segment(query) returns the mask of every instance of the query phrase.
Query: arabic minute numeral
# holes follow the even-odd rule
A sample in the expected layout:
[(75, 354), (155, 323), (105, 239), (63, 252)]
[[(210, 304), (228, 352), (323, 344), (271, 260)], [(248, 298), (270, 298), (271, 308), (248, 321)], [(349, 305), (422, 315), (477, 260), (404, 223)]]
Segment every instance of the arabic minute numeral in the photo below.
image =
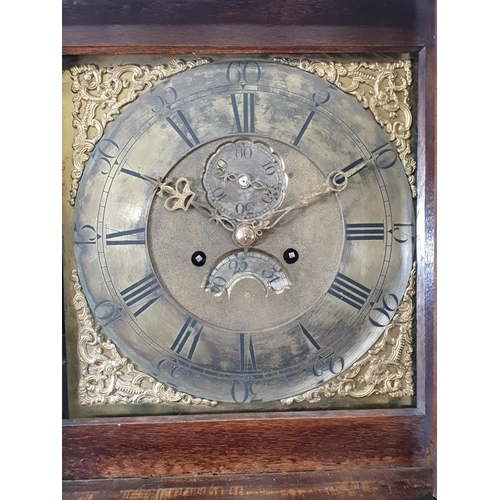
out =
[(390, 294), (382, 298), (382, 302), (381, 307), (373, 308), (369, 315), (369, 319), (372, 324), (377, 327), (386, 327), (389, 323), (391, 319), (392, 315), (397, 309), (399, 302), (398, 297), (394, 294)]
[(94, 226), (88, 224), (84, 224), (78, 232), (76, 224), (74, 228), (75, 233), (79, 234), (80, 238), (74, 240), (74, 244), (79, 246), (86, 245), (95, 245), (101, 239), (101, 235), (97, 232)]
[(262, 388), (266, 385), (264, 381), (258, 380), (234, 380), (231, 391), (231, 395), (235, 403), (254, 403), (261, 402), (263, 398), (258, 398), (258, 395)]
[(97, 155), (95, 160), (97, 165), (101, 165), (101, 162), (105, 164), (104, 169), (100, 171), (104, 175), (108, 175), (116, 162), (116, 158), (120, 152), (120, 146), (114, 141), (108, 138), (104, 138), (99, 141), (96, 150)]
[(227, 81), (231, 84), (256, 84), (260, 80), (262, 71), (258, 63), (254, 61), (240, 62), (234, 62), (229, 63), (226, 73)]
[(414, 223), (395, 223), (393, 224), (393, 228), (388, 231), (392, 236), (396, 242), (401, 244), (405, 243), (409, 241), (414, 242)]
[(340, 374), (344, 369), (345, 362), (343, 357), (340, 356), (336, 357), (333, 355), (336, 353), (332, 353), (332, 355), (324, 359), (319, 359), (313, 366), (313, 374), (318, 377), (323, 376), (325, 372), (329, 372), (334, 375)]

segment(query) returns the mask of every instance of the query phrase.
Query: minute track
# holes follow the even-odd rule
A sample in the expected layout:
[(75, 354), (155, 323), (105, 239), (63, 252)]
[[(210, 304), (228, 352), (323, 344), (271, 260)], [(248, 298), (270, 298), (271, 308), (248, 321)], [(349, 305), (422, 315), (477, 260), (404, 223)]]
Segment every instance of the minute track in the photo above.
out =
[[(393, 228), (393, 219), (412, 224), (412, 215), (400, 188), (405, 175), (399, 161), (384, 153), (384, 163), (377, 165), (377, 148), (388, 143), (377, 124), (367, 121), (365, 129), (349, 124), (352, 117), (368, 121), (366, 112), (316, 77), (290, 68), (260, 61), (246, 66), (244, 62), (232, 66), (231, 80), (243, 75), (243, 67), (253, 67), (258, 83), (227, 84), (228, 62), (178, 75), (146, 99), (138, 98), (107, 129), (103, 138), (117, 145), (110, 170), (99, 168), (107, 164), (97, 153), (84, 174), (77, 199), (75, 227), (90, 225), (109, 242), (75, 246), (87, 291), (94, 299), (90, 304), (120, 298), (130, 314), (107, 325), (107, 333), (134, 363), (146, 370), (153, 365), (158, 380), (211, 400), (237, 402), (270, 401), (294, 395), (298, 389), (311, 388), (335, 374), (340, 363), (330, 370), (327, 361), (333, 352), (347, 369), (362, 353), (361, 347), (375, 340), (386, 317), (370, 315), (373, 306), (389, 314), (381, 299), (401, 295), (408, 267), (404, 244), (412, 241), (399, 230), (396, 235), (401, 244), (387, 230)], [(277, 151), (284, 158), (285, 172), (292, 174), (281, 208), (306, 206), (300, 200), (314, 194), (337, 165), (340, 171), (363, 159), (350, 169), (349, 184), (343, 191), (319, 195), (303, 210), (291, 209), (277, 225), (263, 229), (253, 249), (270, 257), (290, 276), (291, 286), (267, 297), (259, 282), (245, 278), (234, 283), (230, 298), (203, 290), (204, 276), (236, 248), (230, 234), (217, 228), (202, 211), (192, 210), (189, 192), (176, 182), (187, 178), (196, 203), (203, 194), (202, 175), (208, 159), (222, 144), (245, 140), (260, 141)], [(233, 184), (246, 175), (237, 186), (234, 210), (251, 214), (243, 195), (251, 190), (260, 195), (260, 186), (266, 184), (263, 176), (235, 169)], [(154, 195), (164, 182), (186, 196), (187, 210), (166, 211), (163, 205), (168, 198)], [(294, 248), (301, 256), (292, 266), (281, 261), (285, 249)], [(191, 257), (199, 250), (207, 257), (204, 267), (192, 266)], [(159, 96), (172, 102), (162, 108)]]

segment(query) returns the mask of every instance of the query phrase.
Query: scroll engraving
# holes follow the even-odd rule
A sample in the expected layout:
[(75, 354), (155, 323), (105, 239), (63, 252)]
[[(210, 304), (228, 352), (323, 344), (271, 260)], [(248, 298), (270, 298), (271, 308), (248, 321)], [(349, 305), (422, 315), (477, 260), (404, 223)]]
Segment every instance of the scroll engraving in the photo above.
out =
[(375, 119), (386, 132), (391, 140), (395, 145), (405, 170), (413, 197), (416, 197), (416, 182), (415, 175), (416, 163), (411, 153), (410, 141), (411, 135), (412, 115), (409, 100), (409, 93), (408, 89), (412, 83), (411, 60), (405, 60), (392, 63), (382, 63), (352, 62), (348, 64), (332, 61), (311, 61), (307, 59), (275, 58), (274, 61), (298, 68), (309, 73), (315, 74), (333, 84), (343, 91), (354, 96), (363, 107), (371, 111)]
[(114, 344), (105, 338), (90, 311), (78, 277), (77, 271), (73, 269), (71, 278), (74, 283), (74, 293), (73, 304), (77, 312), (79, 336), (78, 351), (80, 362), (79, 401), (81, 405), (126, 403), (130, 404), (153, 403), (178, 403), (186, 405), (199, 405), (211, 407), (217, 405), (218, 402), (192, 396), (169, 387), (137, 369), (131, 361), (120, 354)]
[[(76, 94), (74, 98), (73, 125), (76, 130), (73, 146), (73, 165), (70, 204), (74, 204), (79, 183), (85, 164), (108, 124), (116, 118), (125, 104), (133, 101), (157, 82), (193, 67), (209, 63), (211, 59), (202, 58), (191, 61), (174, 60), (167, 64), (153, 67), (130, 65), (100, 69), (93, 65), (71, 67), (72, 89)], [(130, 360), (121, 356), (112, 342), (106, 339), (93, 317), (81, 288), (76, 271), (72, 272), (75, 294), (73, 302), (78, 315), (79, 335), (78, 349), (81, 369), (79, 396), (81, 405), (124, 403), (178, 403), (188, 405), (216, 406), (217, 402), (191, 396), (169, 387), (137, 369)], [(411, 62), (381, 63), (355, 62), (348, 64), (300, 59), (275, 58), (275, 62), (293, 66), (326, 79), (343, 91), (352, 95), (367, 109), (373, 113), (375, 119), (395, 144), (405, 170), (413, 196), (416, 196), (415, 163), (410, 146), (412, 118), (408, 87), (412, 84)], [(414, 392), (412, 355), (413, 349), (412, 329), (415, 304), (415, 264), (408, 286), (394, 318), (374, 346), (359, 360), (344, 372), (327, 383), (303, 394), (280, 400), (284, 406), (297, 402), (318, 402), (325, 398), (351, 396), (359, 399), (374, 394), (387, 394), (393, 397), (412, 396)], [(180, 190), (180, 185), (178, 191), (185, 195), (182, 201), (187, 208), (191, 199), (188, 193)]]
[(367, 397), (373, 394), (387, 394), (392, 397), (412, 396), (414, 392), (413, 377), (413, 364), (412, 360), (413, 346), (412, 330), (415, 304), (414, 300), (415, 296), (416, 263), (414, 263), (407, 288), (395, 314), (392, 320), (374, 346), (360, 359), (344, 372), (327, 383), (297, 396), (280, 400), (283, 405), (289, 405), (295, 402), (305, 402), (314, 403), (319, 402), (323, 398), (328, 398), (348, 396), (359, 398)]
[(74, 205), (79, 182), (84, 169), (85, 164), (99, 139), (101, 138), (108, 123), (114, 120), (124, 105), (133, 101), (157, 82), (173, 76), (188, 69), (206, 64), (212, 61), (207, 58), (200, 58), (192, 61), (173, 60), (168, 63), (151, 67), (131, 64), (113, 67), (99, 68), (94, 65), (83, 65), (71, 67), (72, 91), (76, 94), (74, 98), (73, 125), (77, 130), (73, 143), (73, 164), (70, 204)]

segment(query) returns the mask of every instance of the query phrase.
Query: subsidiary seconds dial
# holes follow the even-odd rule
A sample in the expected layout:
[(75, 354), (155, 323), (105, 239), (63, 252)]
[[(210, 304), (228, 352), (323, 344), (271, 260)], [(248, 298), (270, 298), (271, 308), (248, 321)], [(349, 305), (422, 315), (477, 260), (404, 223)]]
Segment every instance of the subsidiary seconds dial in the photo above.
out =
[(262, 142), (254, 142), (250, 140), (238, 140), (221, 145), (213, 155), (208, 159), (203, 177), (203, 184), (207, 193), (207, 197), (212, 206), (218, 210), (220, 214), (230, 219), (239, 221), (257, 219), (279, 206), (284, 197), (287, 180), (282, 159), (269, 146)]
[[(126, 106), (98, 141), (82, 175), (75, 204), (74, 245), (78, 273), (89, 305), (106, 335), (127, 358), (152, 377), (188, 394), (218, 401), (249, 404), (287, 398), (312, 389), (354, 364), (378, 339), (392, 319), (407, 287), (413, 260), (413, 203), (405, 171), (387, 136), (368, 111), (332, 84), (298, 69), (259, 59), (216, 63), (194, 68), (163, 81)], [(234, 240), (244, 230), (259, 236), (239, 249)], [(204, 255), (197, 266), (191, 258)]]

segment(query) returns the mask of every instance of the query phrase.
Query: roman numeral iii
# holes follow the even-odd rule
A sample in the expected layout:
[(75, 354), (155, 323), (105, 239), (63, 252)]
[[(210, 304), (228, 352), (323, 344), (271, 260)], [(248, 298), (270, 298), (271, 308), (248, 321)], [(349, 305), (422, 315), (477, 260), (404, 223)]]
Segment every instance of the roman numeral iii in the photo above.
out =
[(346, 224), (346, 240), (350, 241), (357, 240), (384, 240), (384, 223), (354, 223), (352, 224)]

